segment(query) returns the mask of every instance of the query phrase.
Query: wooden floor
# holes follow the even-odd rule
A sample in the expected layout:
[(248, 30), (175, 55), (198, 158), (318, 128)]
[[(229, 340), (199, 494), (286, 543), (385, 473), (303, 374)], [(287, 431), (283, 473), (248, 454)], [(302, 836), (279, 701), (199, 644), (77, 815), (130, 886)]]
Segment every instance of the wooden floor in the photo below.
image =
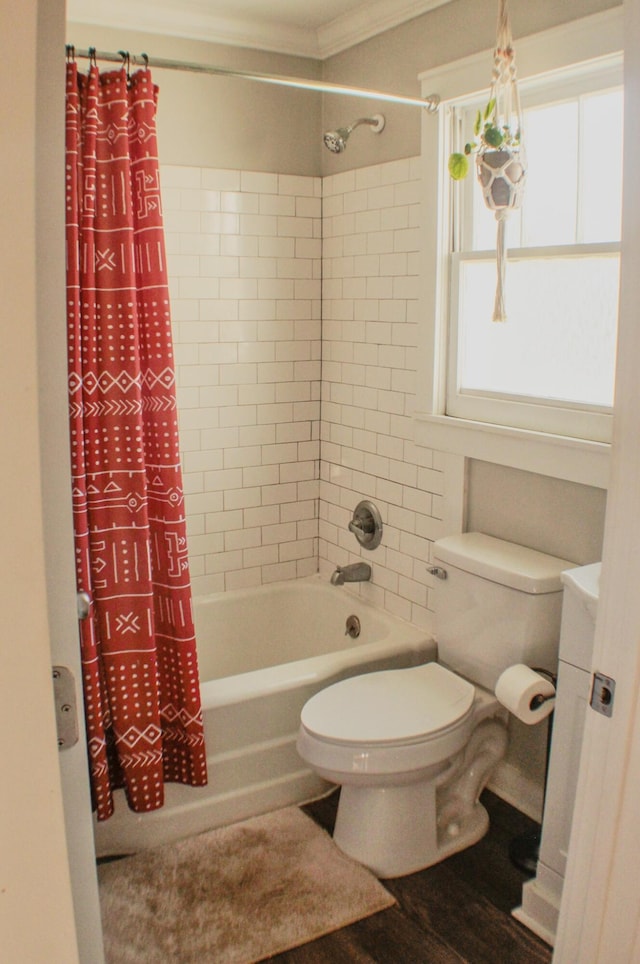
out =
[[(521, 884), (526, 878), (509, 862), (508, 845), (513, 837), (536, 826), (530, 820), (492, 794), (485, 792), (481, 798), (492, 819), (490, 831), (479, 843), (427, 870), (383, 883), (398, 901), (396, 906), (296, 949), (268, 958), (272, 964), (341, 964), (347, 962), (386, 964), (510, 964), (546, 964), (551, 961), (551, 949), (510, 916), (511, 909), (521, 903)], [(328, 830), (332, 830), (337, 804), (336, 794), (307, 806), (305, 811)]]

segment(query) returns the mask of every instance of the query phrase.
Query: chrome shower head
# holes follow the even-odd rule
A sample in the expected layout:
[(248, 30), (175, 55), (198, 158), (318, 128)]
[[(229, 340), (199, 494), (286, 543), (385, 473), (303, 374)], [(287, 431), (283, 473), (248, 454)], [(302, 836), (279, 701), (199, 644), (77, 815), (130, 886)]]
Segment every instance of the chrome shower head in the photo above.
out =
[(380, 133), (383, 129), (385, 125), (385, 119), (383, 115), (373, 115), (372, 117), (359, 119), (349, 126), (340, 128), (334, 131), (329, 131), (324, 134), (323, 138), (325, 146), (333, 153), (342, 153), (346, 148), (347, 141), (352, 131), (357, 127), (363, 124), (370, 125), (374, 133)]
[(333, 153), (338, 154), (344, 151), (346, 147), (346, 142), (350, 134), (351, 130), (350, 128), (339, 128), (338, 130), (325, 132), (323, 139), (327, 149)]

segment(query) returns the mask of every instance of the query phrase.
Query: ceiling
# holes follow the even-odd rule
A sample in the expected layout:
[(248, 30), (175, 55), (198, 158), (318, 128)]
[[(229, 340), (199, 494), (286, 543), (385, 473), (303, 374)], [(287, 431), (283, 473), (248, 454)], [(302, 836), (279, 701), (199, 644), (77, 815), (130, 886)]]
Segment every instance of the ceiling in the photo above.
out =
[(74, 22), (171, 35), (320, 59), (324, 59), (451, 0), (67, 0), (67, 20)]

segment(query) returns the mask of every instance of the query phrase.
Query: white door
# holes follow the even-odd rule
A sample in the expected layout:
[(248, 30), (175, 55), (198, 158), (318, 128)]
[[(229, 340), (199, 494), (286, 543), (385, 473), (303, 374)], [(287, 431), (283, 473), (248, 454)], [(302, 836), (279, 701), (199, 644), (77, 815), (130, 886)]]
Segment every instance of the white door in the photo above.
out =
[(640, 891), (637, 884), (640, 847), (640, 728), (637, 721), (640, 708), (640, 380), (637, 373), (640, 362), (640, 170), (640, 0), (625, 0), (625, 163), (623, 247), (615, 427), (599, 608), (593, 668), (616, 680), (612, 719), (588, 710), (566, 879), (554, 960), (560, 964), (600, 962), (627, 964), (640, 961)]
[(101, 964), (103, 956), (84, 727), (82, 716), (82, 695), (75, 585), (67, 406), (64, 269), (64, 72), (61, 68), (65, 37), (64, 0), (39, 0), (38, 57), (25, 53), (25, 62), (35, 61), (38, 94), (36, 104), (37, 251), (38, 275), (36, 284), (38, 340), (45, 567), (52, 664), (70, 668), (75, 681), (79, 737), (77, 744), (59, 751), (67, 843), (79, 956), (82, 964)]
[[(59, 351), (65, 346), (56, 326), (64, 328), (63, 165), (58, 147), (62, 135), (64, 0), (23, 0), (21, 4), (0, 3), (0, 35), (12, 38), (0, 62), (0, 94), (5, 142), (0, 158), (3, 198), (0, 214), (0, 246), (2, 269), (0, 380), (0, 490), (2, 494), (0, 609), (0, 729), (3, 739), (0, 802), (0, 955), (3, 961), (78, 964), (80, 943), (82, 962), (102, 961), (92, 848), (86, 837), (92, 822), (87, 804), (78, 805), (78, 790), (71, 789), (65, 830), (59, 763), (63, 761), (64, 783), (87, 787), (82, 746), (63, 759), (56, 745), (51, 660), (65, 662), (74, 653), (71, 641), (78, 632), (73, 615), (74, 592), (69, 567), (68, 487), (61, 497), (62, 477), (68, 464), (61, 427), (64, 417), (64, 374), (60, 385)], [(45, 440), (44, 461), (40, 459), (40, 438)], [(47, 540), (49, 550), (45, 563), (42, 547)], [(93, 931), (86, 941), (83, 932), (87, 927)], [(57, 398), (49, 418), (49, 403)]]

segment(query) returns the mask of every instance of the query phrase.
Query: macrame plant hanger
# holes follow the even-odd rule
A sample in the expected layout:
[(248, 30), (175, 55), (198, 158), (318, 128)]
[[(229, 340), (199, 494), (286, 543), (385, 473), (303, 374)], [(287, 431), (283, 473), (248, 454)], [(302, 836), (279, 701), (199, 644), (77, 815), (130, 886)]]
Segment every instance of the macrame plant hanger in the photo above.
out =
[(517, 82), (515, 58), (509, 17), (508, 0), (499, 0), (497, 31), (490, 96), (484, 116), (485, 126), (482, 149), (476, 154), (476, 170), (486, 206), (495, 213), (497, 224), (497, 282), (493, 316), (495, 322), (506, 322), (505, 298), (504, 294), (506, 263), (505, 232), (507, 218), (511, 210), (519, 208), (522, 204), (526, 174), (526, 160), (522, 132), (522, 117)]

